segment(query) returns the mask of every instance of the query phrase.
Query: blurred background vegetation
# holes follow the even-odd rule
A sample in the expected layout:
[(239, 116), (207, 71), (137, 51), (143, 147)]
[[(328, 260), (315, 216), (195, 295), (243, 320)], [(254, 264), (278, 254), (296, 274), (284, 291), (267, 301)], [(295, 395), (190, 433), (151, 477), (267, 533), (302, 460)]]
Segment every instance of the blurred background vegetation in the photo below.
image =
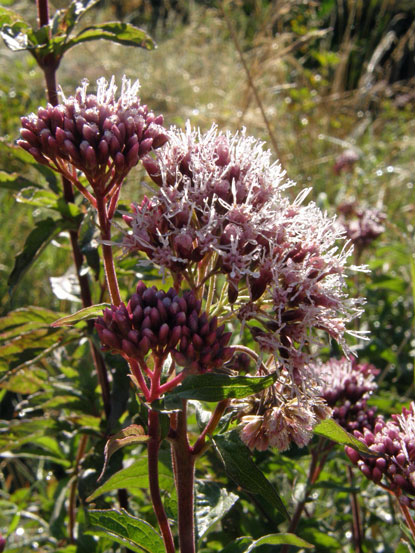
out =
[[(385, 232), (364, 251), (358, 260), (372, 269), (350, 283), (355, 292), (367, 297), (367, 306), (358, 328), (370, 331), (370, 340), (358, 348), (359, 357), (381, 368), (379, 395), (371, 401), (387, 412), (414, 397), (415, 324), (414, 189), (415, 169), (415, 0), (253, 0), (247, 1), (103, 0), (85, 16), (85, 23), (119, 19), (145, 28), (159, 45), (153, 52), (100, 42), (85, 43), (69, 51), (59, 69), (57, 78), (68, 96), (85, 76), (92, 83), (100, 76), (121, 78), (122, 74), (141, 81), (141, 98), (156, 113), (164, 113), (166, 123), (181, 126), (188, 120), (205, 131), (215, 122), (223, 129), (247, 128), (248, 133), (264, 140), (286, 170), (288, 178), (298, 183), (291, 193), (311, 186), (310, 198), (333, 216), (344, 202), (355, 202), (363, 209), (376, 208), (386, 212)], [(6, 283), (16, 255), (39, 214), (31, 207), (15, 201), (14, 193), (0, 184), (0, 305), (3, 312), (31, 304), (61, 311), (79, 308), (53, 294), (50, 278), (63, 276), (70, 264), (71, 254), (67, 238), (63, 234), (44, 252), (10, 298)], [(19, 164), (1, 145), (15, 140), (19, 134), (20, 118), (45, 103), (43, 77), (29, 53), (11, 53), (4, 45), (0, 49), (0, 169), (19, 171)], [(382, 535), (379, 525), (386, 499), (371, 492), (366, 523)], [(143, 192), (144, 174), (137, 168), (130, 177), (123, 196), (137, 201)], [(35, 22), (36, 10), (33, 0), (0, 1)], [(264, 459), (269, 471), (282, 470), (280, 464)], [(58, 0), (52, 4), (57, 9), (66, 6), (65, 0)], [(337, 496), (337, 508), (346, 497)]]

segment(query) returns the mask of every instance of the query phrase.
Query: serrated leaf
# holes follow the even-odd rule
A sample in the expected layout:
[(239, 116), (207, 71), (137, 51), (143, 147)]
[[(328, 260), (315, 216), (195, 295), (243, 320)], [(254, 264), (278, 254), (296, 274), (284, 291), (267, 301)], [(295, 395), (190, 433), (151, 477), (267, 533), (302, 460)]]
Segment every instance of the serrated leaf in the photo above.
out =
[(348, 432), (332, 419), (327, 419), (320, 422), (314, 429), (315, 434), (322, 436), (342, 445), (349, 446), (357, 450), (364, 455), (374, 456), (373, 452), (363, 443)]
[(14, 373), (6, 380), (0, 382), (0, 388), (13, 392), (21, 394), (32, 394), (45, 387), (47, 376), (47, 372), (41, 369), (31, 368), (33, 367), (27, 368), (25, 367)]
[(207, 481), (197, 480), (195, 488), (195, 510), (197, 537), (199, 539), (217, 522), (228, 512), (239, 498), (236, 494), (228, 491), (217, 483), (212, 481)]
[(40, 220), (28, 236), (22, 251), (16, 256), (14, 266), (8, 280), (9, 289), (11, 293), (32, 264), (39, 256), (44, 249), (54, 237), (64, 230), (68, 230), (75, 227), (75, 221), (55, 220), (51, 218)]
[(101, 39), (108, 40), (122, 45), (138, 47), (151, 50), (156, 47), (155, 43), (149, 35), (143, 30), (128, 23), (112, 22), (103, 24), (99, 24), (85, 28), (77, 35), (66, 43), (64, 47), (65, 52), (74, 46), (83, 42)]
[[(8, 371), (12, 368), (20, 368), (26, 362), (33, 359), (37, 356), (48, 355), (48, 348), (58, 347), (63, 341), (63, 331), (50, 328), (37, 328), (18, 335), (9, 341), (0, 346), (0, 372)], [(66, 338), (70, 339), (68, 335)]]
[(166, 395), (165, 400), (166, 406), (177, 403), (177, 400), (188, 399), (211, 402), (217, 402), (224, 399), (233, 398), (240, 399), (254, 394), (272, 385), (276, 379), (276, 375), (269, 375), (262, 377), (238, 376), (231, 376), (223, 374), (208, 373), (201, 375), (190, 375), (185, 379), (183, 383)]
[(110, 304), (106, 303), (101, 303), (82, 309), (71, 315), (66, 316), (54, 321), (51, 325), (53, 327), (72, 326), (79, 322), (98, 318), (96, 317), (102, 316), (102, 313), (105, 308), (110, 307)]
[(223, 435), (217, 435), (212, 438), (227, 473), (234, 481), (248, 492), (255, 494), (259, 494), (280, 512), (286, 518), (290, 518), (284, 504), (278, 493), (259, 468), (255, 464), (248, 448), (243, 444), (238, 435), (237, 431), (233, 430)]
[[(132, 465), (121, 470), (114, 474), (102, 485), (87, 498), (87, 501), (91, 501), (102, 494), (119, 489), (124, 488), (131, 490), (137, 490), (148, 489), (149, 485), (148, 474), (147, 456), (143, 456)], [(159, 462), (159, 483), (161, 488), (165, 490), (173, 488), (173, 476), (170, 470), (163, 464)]]
[[(31, 329), (50, 326), (52, 322), (56, 320), (56, 312), (42, 307), (33, 306), (29, 306), (11, 311), (5, 316), (0, 318), (0, 331), (3, 332), (13, 333), (13, 329), (19, 329), (14, 331), (19, 334)], [(0, 337), (4, 339), (4, 333)]]
[(145, 433), (143, 427), (139, 425), (133, 424), (119, 432), (108, 439), (104, 449), (104, 465), (101, 473), (98, 478), (98, 482), (101, 479), (105, 472), (110, 458), (117, 450), (125, 446), (134, 444), (147, 442), (149, 438)]
[(103, 535), (98, 531), (101, 530), (117, 542), (139, 553), (165, 553), (164, 543), (162, 538), (150, 524), (145, 521), (131, 515), (125, 511), (107, 510), (90, 510), (88, 514), (89, 525), (95, 529), (86, 532), (94, 535)]
[(289, 533), (283, 533), (279, 534), (273, 534), (267, 535), (253, 542), (248, 548), (244, 550), (244, 553), (249, 553), (258, 547), (262, 545), (286, 545), (295, 546), (301, 548), (314, 548), (314, 546), (304, 540), (293, 534)]

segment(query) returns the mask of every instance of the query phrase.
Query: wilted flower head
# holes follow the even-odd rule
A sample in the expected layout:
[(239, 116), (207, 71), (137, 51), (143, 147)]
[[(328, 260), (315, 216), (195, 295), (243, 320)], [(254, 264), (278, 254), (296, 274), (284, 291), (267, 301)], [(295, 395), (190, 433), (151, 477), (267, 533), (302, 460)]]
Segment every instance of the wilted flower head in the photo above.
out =
[(141, 105), (138, 95), (139, 86), (138, 81), (132, 84), (125, 76), (122, 83), (121, 94), (116, 98), (117, 88), (113, 77), (109, 83), (103, 78), (97, 80), (97, 94), (87, 94), (88, 81), (84, 80), (74, 96), (66, 97), (61, 93), (62, 103), (55, 107), (49, 104), (44, 108), (39, 108), (37, 113), (22, 118), (21, 140), (17, 143), (30, 153), (38, 162), (48, 165), (64, 174), (70, 180), (74, 180), (73, 168), (82, 171), (93, 188), (96, 194), (104, 195), (110, 192), (115, 185), (119, 185), (133, 166), (153, 148), (157, 148), (166, 142), (166, 138), (162, 116), (156, 117), (145, 105)]
[(338, 359), (331, 359), (325, 363), (319, 362), (315, 363), (310, 367), (316, 378), (320, 383), (320, 393), (327, 403), (333, 410), (333, 419), (350, 432), (357, 430), (363, 431), (363, 428), (372, 429), (375, 421), (376, 408), (367, 406), (367, 401), (372, 392), (378, 387), (374, 379), (380, 371), (368, 363), (359, 364), (354, 358), (348, 359), (344, 358)]
[(415, 509), (415, 406), (413, 402), (409, 409), (403, 408), (401, 415), (394, 414), (386, 423), (382, 418), (379, 418), (372, 432), (366, 429), (361, 433), (355, 430), (354, 434), (374, 453), (374, 457), (363, 457), (354, 449), (346, 446), (346, 452), (353, 463), (357, 465), (364, 475), (376, 483), (381, 483), (395, 494), (403, 504)]
[(271, 162), (271, 153), (263, 149), (263, 144), (241, 132), (235, 135), (219, 133), (215, 126), (205, 134), (188, 127), (185, 132), (170, 129), (168, 142), (162, 151), (156, 152), (156, 159), (146, 157), (143, 162), (149, 174), (159, 188), (154, 196), (133, 207), (133, 213), (124, 217), (131, 229), (122, 244), (127, 252), (143, 252), (157, 265), (172, 272), (177, 283), (185, 276), (190, 282), (201, 265), (209, 268), (209, 276), (221, 274), (226, 276), (228, 296), (234, 313), (251, 332), (261, 351), (274, 354), (281, 366), (289, 368), (293, 380), (301, 381), (300, 371), (309, 360), (310, 346), (316, 342), (320, 331), (327, 333), (345, 347), (344, 336), (346, 322), (359, 314), (358, 301), (347, 299), (344, 280), (346, 260), (350, 252), (347, 247), (339, 248), (338, 241), (344, 239), (344, 232), (314, 204), (303, 205), (307, 190), (293, 202), (283, 194), (288, 185), (279, 165)]
[(309, 381), (308, 392), (294, 395), (289, 376), (286, 372), (282, 372), (275, 384), (263, 392), (246, 400), (232, 402), (241, 426), (240, 436), (242, 440), (249, 448), (262, 451), (274, 446), (281, 451), (287, 450), (293, 441), (298, 447), (303, 447), (308, 444), (312, 437), (314, 427), (322, 420), (330, 417), (332, 411), (325, 401), (316, 394), (315, 382)]
[(224, 331), (224, 325), (218, 327), (216, 317), (208, 318), (207, 313), (201, 313), (201, 303), (190, 290), (184, 293), (181, 297), (171, 288), (167, 293), (154, 287), (148, 288), (143, 282), (139, 282), (135, 293), (130, 299), (127, 305), (112, 306), (104, 311), (103, 316), (96, 321), (95, 326), (104, 349), (119, 353), (128, 359), (143, 360), (150, 351), (161, 358), (171, 354), (177, 364), (192, 373), (202, 373), (222, 366), (232, 356), (232, 350), (227, 347), (231, 334)]

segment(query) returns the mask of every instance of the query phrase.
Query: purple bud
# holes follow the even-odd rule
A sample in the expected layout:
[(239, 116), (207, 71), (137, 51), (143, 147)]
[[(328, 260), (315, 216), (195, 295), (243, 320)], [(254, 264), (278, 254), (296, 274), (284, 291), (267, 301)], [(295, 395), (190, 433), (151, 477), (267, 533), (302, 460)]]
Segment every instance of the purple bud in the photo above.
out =
[(114, 332), (104, 328), (99, 334), (100, 334), (100, 338), (103, 345), (107, 346), (114, 349), (120, 349), (121, 345), (120, 341)]
[(171, 353), (176, 363), (181, 366), (186, 366), (187, 362), (187, 359), (185, 355), (180, 352), (176, 350), (172, 350)]
[(146, 336), (144, 336), (138, 345), (138, 348), (140, 352), (143, 356), (147, 354), (150, 348), (150, 341), (148, 337)]
[(376, 467), (374, 467), (372, 471), (372, 477), (373, 481), (377, 484), (381, 481), (382, 477), (382, 472)]
[(164, 346), (167, 342), (169, 335), (170, 330), (169, 326), (165, 323), (161, 325), (158, 336), (159, 343)]
[(180, 326), (175, 326), (171, 332), (169, 342), (169, 346), (171, 347), (175, 347), (177, 344), (181, 336), (182, 332), (182, 330)]
[(360, 455), (359, 454), (356, 450), (348, 446), (346, 446), (345, 449), (345, 451), (352, 463), (356, 465), (360, 459)]
[(133, 167), (138, 163), (139, 155), (138, 156), (139, 148), (139, 143), (135, 143), (128, 152), (126, 156), (126, 163), (129, 168)]
[(152, 138), (146, 138), (140, 143), (139, 152), (139, 156), (140, 158), (147, 154), (150, 150), (152, 146), (153, 140)]
[(33, 132), (28, 129), (24, 128), (22, 128), (20, 132), (21, 137), (33, 146), (37, 146), (39, 145), (39, 141), (37, 137)]
[(138, 348), (131, 342), (129, 340), (123, 339), (122, 341), (121, 348), (124, 353), (128, 356), (132, 358), (136, 358), (140, 356), (140, 352)]
[(98, 145), (97, 152), (97, 158), (99, 162), (100, 163), (104, 164), (108, 161), (109, 153), (109, 149), (108, 144), (105, 140), (101, 140)]
[(114, 157), (114, 163), (117, 169), (119, 170), (123, 170), (125, 166), (125, 160), (124, 156), (121, 152), (117, 152)]

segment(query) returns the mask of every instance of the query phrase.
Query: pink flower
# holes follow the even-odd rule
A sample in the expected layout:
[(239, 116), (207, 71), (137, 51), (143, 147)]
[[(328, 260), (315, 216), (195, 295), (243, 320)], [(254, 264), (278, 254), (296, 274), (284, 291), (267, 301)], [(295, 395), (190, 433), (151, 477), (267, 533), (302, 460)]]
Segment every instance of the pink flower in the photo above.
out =
[(357, 430), (363, 432), (364, 428), (372, 430), (376, 420), (376, 408), (367, 406), (367, 401), (372, 393), (377, 387), (375, 378), (379, 371), (373, 365), (366, 363), (360, 364), (354, 359), (343, 358), (339, 359), (331, 359), (325, 363), (318, 362), (312, 364), (310, 368), (320, 385), (320, 393), (327, 403), (333, 410), (333, 419), (350, 432)]
[(346, 262), (351, 250), (341, 243), (344, 239), (344, 231), (314, 204), (303, 205), (308, 191), (304, 191), (293, 202), (284, 193), (288, 185), (279, 165), (271, 162), (270, 152), (263, 149), (263, 144), (245, 134), (220, 133), (214, 125), (205, 135), (187, 126), (184, 132), (174, 128), (169, 131), (167, 144), (156, 152), (156, 158), (145, 157), (144, 164), (158, 188), (153, 197), (133, 206), (132, 213), (124, 216), (130, 228), (123, 243), (126, 252), (144, 252), (153, 263), (172, 273), (175, 282), (192, 281), (200, 266), (209, 267), (209, 276), (224, 275), (226, 279), (228, 300), (242, 325), (250, 331), (261, 353), (272, 353), (282, 367), (288, 367), (294, 382), (301, 382), (301, 372), (312, 357), (310, 351), (323, 342), (324, 333), (336, 340), (347, 350), (345, 339), (346, 324), (361, 313), (358, 300), (348, 299), (345, 289)]

